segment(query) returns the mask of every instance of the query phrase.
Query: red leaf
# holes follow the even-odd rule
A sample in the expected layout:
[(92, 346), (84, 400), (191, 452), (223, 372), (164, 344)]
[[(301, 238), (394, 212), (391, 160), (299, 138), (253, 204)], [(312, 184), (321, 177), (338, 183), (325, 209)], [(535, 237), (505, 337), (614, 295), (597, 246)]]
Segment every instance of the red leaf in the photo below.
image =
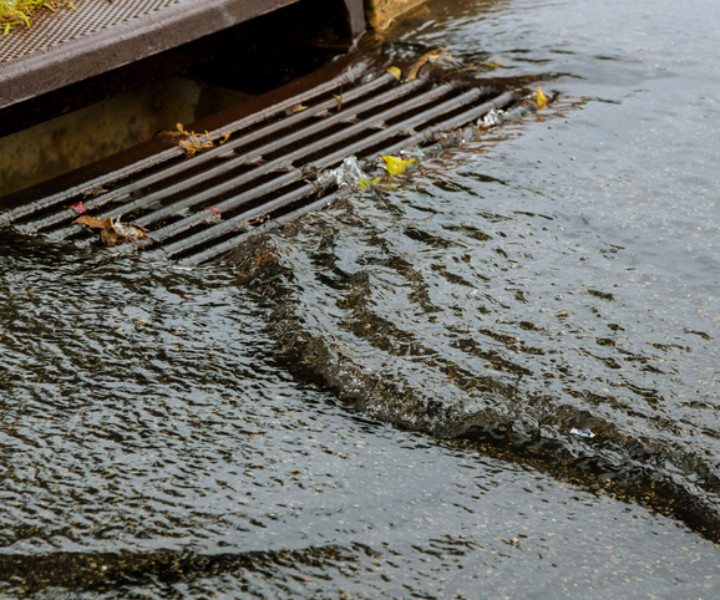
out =
[(221, 219), (222, 215), (219, 209), (218, 210), (215, 206), (211, 206), (209, 207), (205, 207), (206, 210), (208, 210), (213, 213), (213, 214), (217, 219)]
[(88, 211), (86, 204), (82, 201), (79, 201), (70, 205), (68, 208), (74, 211), (78, 214), (81, 215), (86, 214)]

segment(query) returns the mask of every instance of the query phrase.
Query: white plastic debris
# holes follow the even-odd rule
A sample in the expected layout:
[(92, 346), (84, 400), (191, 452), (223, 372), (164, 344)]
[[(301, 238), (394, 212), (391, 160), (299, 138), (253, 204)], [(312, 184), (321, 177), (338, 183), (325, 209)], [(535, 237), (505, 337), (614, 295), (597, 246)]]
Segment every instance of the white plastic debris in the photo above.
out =
[(318, 184), (325, 185), (334, 181), (339, 187), (344, 186), (356, 186), (360, 180), (369, 178), (362, 170), (356, 157), (352, 155), (343, 160), (342, 164), (336, 168), (323, 171), (319, 176), (317, 180)]
[(575, 435), (582, 437), (591, 439), (597, 436), (590, 429), (586, 428), (573, 428), (570, 430), (570, 434)]
[(501, 124), (503, 120), (505, 115), (504, 111), (493, 108), (489, 112), (485, 114), (482, 121), (480, 125), (486, 128), (489, 128)]

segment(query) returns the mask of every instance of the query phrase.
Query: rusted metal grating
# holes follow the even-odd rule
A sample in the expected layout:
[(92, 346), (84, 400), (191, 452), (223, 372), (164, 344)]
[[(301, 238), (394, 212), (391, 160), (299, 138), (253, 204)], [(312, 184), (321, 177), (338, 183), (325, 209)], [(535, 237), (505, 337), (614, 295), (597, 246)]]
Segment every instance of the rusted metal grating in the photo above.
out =
[[(433, 142), (440, 132), (447, 132), (475, 122), (494, 109), (523, 111), (524, 91), (509, 89), (463, 73), (456, 74), (428, 69), (419, 79), (402, 83), (371, 60), (352, 63), (330, 79), (284, 97), (273, 94), (265, 107), (215, 128), (209, 135), (215, 139), (230, 131), (228, 142), (186, 159), (183, 150), (176, 145), (19, 206), (0, 215), (0, 224), (11, 224), (19, 231), (84, 245), (98, 244), (96, 233), (72, 222), (78, 215), (67, 207), (82, 199), (91, 215), (101, 220), (111, 215), (149, 229), (152, 240), (144, 243), (146, 251), (159, 253), (191, 265), (217, 259), (257, 231), (288, 222), (335, 201), (340, 191), (334, 182), (319, 183), (316, 176), (324, 170), (335, 167), (352, 154), (362, 161)], [(219, 220), (207, 207), (223, 214)]]

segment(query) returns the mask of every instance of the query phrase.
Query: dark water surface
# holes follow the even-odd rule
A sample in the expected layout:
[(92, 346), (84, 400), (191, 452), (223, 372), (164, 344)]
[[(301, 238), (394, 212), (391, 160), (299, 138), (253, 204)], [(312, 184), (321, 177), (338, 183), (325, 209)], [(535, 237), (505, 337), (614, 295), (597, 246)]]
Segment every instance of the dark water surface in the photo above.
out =
[(276, 258), (249, 273), (243, 261), (190, 270), (165, 262), (79, 250), (0, 231), (0, 596), (50, 598), (716, 598), (720, 593), (720, 423), (719, 179), (720, 40), (718, 11), (711, 2), (465, 1), (433, 2), (390, 34), (394, 50), (443, 48), (468, 61), (499, 60), (498, 75), (536, 75), (545, 89), (561, 92), (551, 108), (512, 125), (490, 130), (458, 150), (422, 162), (413, 174), (394, 185), (378, 186), (245, 250), (251, 259), (269, 253)]

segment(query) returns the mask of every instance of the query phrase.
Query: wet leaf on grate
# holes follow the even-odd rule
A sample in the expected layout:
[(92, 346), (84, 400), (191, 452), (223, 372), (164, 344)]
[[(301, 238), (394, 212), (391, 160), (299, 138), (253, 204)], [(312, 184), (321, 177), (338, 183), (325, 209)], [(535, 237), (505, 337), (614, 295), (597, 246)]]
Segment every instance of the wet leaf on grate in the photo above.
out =
[(415, 80), (420, 70), (426, 63), (431, 62), (431, 63), (442, 59), (448, 59), (453, 58), (451, 54), (445, 50), (441, 49), (438, 49), (428, 52), (418, 59), (418, 61), (411, 67), (404, 81), (409, 82)]
[(394, 76), (397, 80), (401, 80), (402, 72), (400, 68), (396, 66), (391, 66), (387, 68), (387, 72)]
[(548, 102), (548, 97), (542, 92), (540, 84), (538, 85), (536, 95), (536, 101), (538, 110), (542, 110), (546, 107)]
[(360, 190), (364, 190), (365, 189), (371, 185), (381, 182), (381, 178), (374, 178), (370, 180), (364, 179), (360, 179), (357, 183), (357, 185)]
[(96, 228), (105, 229), (109, 227), (108, 219), (97, 219), (86, 215), (78, 218), (73, 221), (73, 224), (80, 224), (85, 225)]
[(104, 193), (108, 193), (108, 190), (104, 188), (89, 188), (91, 189), (84, 190), (82, 193), (85, 198), (90, 197), (96, 197)]
[(389, 174), (392, 175), (402, 174), (406, 171), (408, 166), (416, 162), (415, 159), (411, 159), (405, 160), (399, 157), (390, 155), (382, 155), (380, 158), (382, 159)]
[(77, 218), (72, 223), (86, 225), (95, 228), (101, 229), (101, 240), (104, 245), (108, 246), (112, 246), (123, 243), (138, 244), (141, 239), (152, 239), (146, 234), (147, 228), (124, 223), (119, 220), (114, 220), (111, 216), (104, 219), (98, 219), (85, 215)]
[(176, 127), (176, 131), (166, 130), (155, 133), (154, 138), (167, 143), (176, 143), (185, 150), (187, 156), (192, 156), (199, 151), (206, 150), (225, 143), (230, 138), (231, 131), (225, 132), (224, 136), (219, 139), (214, 141), (207, 130), (202, 135), (192, 131), (185, 130), (181, 123), (177, 123)]

